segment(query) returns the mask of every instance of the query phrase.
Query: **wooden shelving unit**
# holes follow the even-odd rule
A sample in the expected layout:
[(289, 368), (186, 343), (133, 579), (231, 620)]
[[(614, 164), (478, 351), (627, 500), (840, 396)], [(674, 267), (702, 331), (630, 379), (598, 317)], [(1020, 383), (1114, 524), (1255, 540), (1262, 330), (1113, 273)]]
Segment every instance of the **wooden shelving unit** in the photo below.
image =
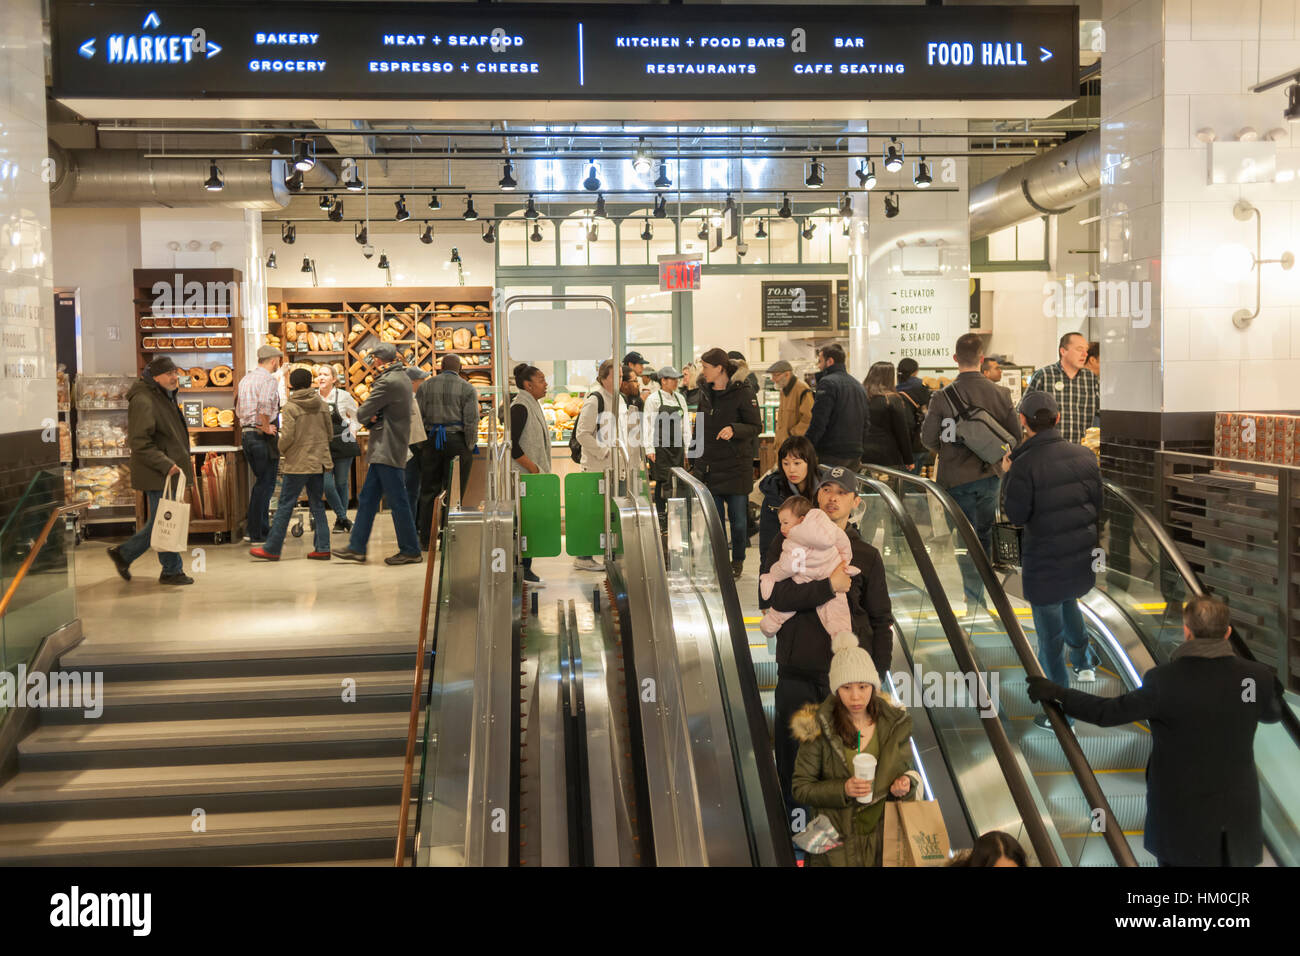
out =
[[(238, 382), (246, 367), (240, 295), (243, 274), (237, 269), (136, 269), (133, 273), (137, 374), (157, 355), (170, 355), (183, 372), (201, 368), (209, 376), (216, 367), (230, 370), (230, 384), (179, 389), (178, 400), (183, 405), (189, 395), (202, 396), (203, 410), (234, 411)], [(190, 533), (213, 533), (218, 542), (234, 536), (244, 517), (247, 501), (247, 483), (240, 445), (239, 421), (228, 425), (190, 427), (190, 444), (196, 478), (202, 487), (201, 471), (207, 455), (227, 456), (222, 466), (229, 476), (220, 502), (198, 487), (194, 494), (204, 496), (204, 506), (211, 512), (221, 512), (221, 517), (191, 517)], [(194, 282), (203, 288), (202, 296), (193, 296)], [(143, 508), (137, 503), (137, 521), (143, 521)], [(165, 292), (154, 292), (161, 282)]]

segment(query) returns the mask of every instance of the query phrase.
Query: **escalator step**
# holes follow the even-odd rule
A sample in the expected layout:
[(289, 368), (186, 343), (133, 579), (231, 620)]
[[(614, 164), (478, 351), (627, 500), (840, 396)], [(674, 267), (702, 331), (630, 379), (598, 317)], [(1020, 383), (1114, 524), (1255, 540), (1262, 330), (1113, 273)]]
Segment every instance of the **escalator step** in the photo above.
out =
[[(1088, 801), (1077, 790), (1073, 793), (1063, 791), (1046, 795), (1046, 800), (1053, 818), (1057, 823), (1062, 837), (1080, 836), (1089, 831), (1091, 816)], [(1146, 809), (1145, 793), (1119, 794), (1107, 793), (1106, 798), (1123, 831), (1130, 834), (1141, 833), (1144, 828)]]
[(775, 660), (768, 661), (755, 661), (753, 665), (760, 690), (770, 690), (775, 688), (777, 681), (777, 664)]
[[(1133, 727), (1104, 729), (1090, 727), (1076, 722), (1075, 731), (1084, 754), (1094, 771), (1125, 771), (1144, 772), (1151, 748), (1151, 740), (1148, 734)], [(1036, 773), (1069, 770), (1069, 765), (1054, 733), (1034, 727), (1025, 722), (1027, 726), (1018, 744), (1031, 769)]]

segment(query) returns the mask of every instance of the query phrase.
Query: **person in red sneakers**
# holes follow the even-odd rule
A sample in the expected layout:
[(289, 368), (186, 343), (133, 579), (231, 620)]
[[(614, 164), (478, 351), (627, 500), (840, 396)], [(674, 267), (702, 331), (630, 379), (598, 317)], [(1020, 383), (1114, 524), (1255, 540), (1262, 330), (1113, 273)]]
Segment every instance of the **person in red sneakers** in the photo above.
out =
[(283, 457), (281, 468), (281, 494), (266, 542), (249, 550), (255, 558), (278, 561), (287, 529), (299, 496), (305, 486), (314, 525), (314, 550), (307, 556), (311, 559), (330, 560), (330, 529), (324, 503), (324, 472), (333, 467), (329, 447), (333, 432), (330, 410), (314, 387), (311, 370), (299, 367), (291, 372), (289, 378), (289, 402), (283, 407), (279, 436), (279, 449)]

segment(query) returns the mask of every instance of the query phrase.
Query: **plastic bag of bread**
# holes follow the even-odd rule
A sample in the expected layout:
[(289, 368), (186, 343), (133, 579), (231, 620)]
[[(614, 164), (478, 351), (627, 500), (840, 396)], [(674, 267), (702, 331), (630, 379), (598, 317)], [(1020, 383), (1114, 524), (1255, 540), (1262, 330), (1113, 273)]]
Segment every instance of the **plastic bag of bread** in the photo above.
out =
[(296, 329), (299, 335), (309, 332), (309, 329), (307, 323), (301, 321), (296, 323)]
[(235, 423), (235, 415), (233, 410), (229, 409), (222, 409), (217, 416), (218, 425), (222, 427), (232, 427)]
[(296, 342), (298, 338), (298, 332), (295, 324), (290, 322), (286, 322), (285, 327), (285, 340), (288, 342)]

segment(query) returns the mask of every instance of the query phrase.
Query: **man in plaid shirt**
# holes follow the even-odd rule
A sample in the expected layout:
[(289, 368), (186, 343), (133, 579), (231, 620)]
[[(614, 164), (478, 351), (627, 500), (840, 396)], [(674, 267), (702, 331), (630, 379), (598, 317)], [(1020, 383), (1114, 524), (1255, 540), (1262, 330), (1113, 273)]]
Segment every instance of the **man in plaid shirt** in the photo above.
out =
[(241, 441), (246, 461), (254, 476), (246, 520), (246, 539), (254, 544), (265, 542), (270, 529), (268, 512), (276, 481), (279, 463), (277, 424), (280, 406), (279, 383), (274, 374), (281, 364), (282, 354), (275, 346), (263, 345), (257, 351), (258, 365), (240, 380), (235, 411), (241, 425)]
[(1066, 441), (1077, 443), (1082, 440), (1088, 428), (1092, 426), (1099, 409), (1099, 378), (1085, 368), (1088, 358), (1088, 342), (1079, 332), (1065, 334), (1060, 340), (1058, 351), (1060, 357), (1058, 363), (1036, 370), (1026, 391), (1045, 391), (1052, 395), (1060, 412), (1059, 431)]

